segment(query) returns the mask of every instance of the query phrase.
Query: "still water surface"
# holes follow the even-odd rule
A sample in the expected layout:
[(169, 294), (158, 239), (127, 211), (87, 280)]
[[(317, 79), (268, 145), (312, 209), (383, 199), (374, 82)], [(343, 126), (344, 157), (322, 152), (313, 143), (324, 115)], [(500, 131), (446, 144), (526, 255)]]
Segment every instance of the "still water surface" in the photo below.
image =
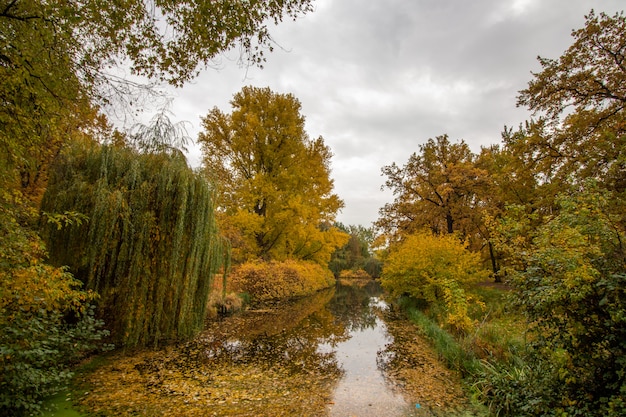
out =
[(370, 280), (337, 287), (294, 302), (255, 309), (207, 323), (206, 329), (193, 341), (157, 351), (143, 351), (133, 355), (120, 355), (87, 376), (85, 383), (93, 388), (80, 402), (93, 413), (109, 416), (145, 415), (158, 416), (295, 416), (346, 417), (449, 416), (451, 408), (463, 406), (463, 394), (454, 375), (437, 361), (436, 355), (408, 322), (399, 318), (382, 299), (379, 284)]
[[(389, 357), (385, 354), (386, 348), (394, 342), (393, 337), (388, 333), (386, 325), (381, 316), (389, 307), (380, 297), (380, 287), (371, 281), (365, 287), (340, 286), (335, 297), (331, 301), (329, 307), (334, 313), (336, 320), (341, 321), (347, 330), (346, 340), (334, 345), (327, 343), (320, 344), (318, 349), (323, 352), (332, 352), (336, 357), (338, 366), (344, 373), (333, 390), (332, 401), (329, 405), (329, 416), (406, 416), (413, 410), (409, 402), (396, 387), (385, 376), (383, 370)], [(346, 292), (352, 297), (345, 297)]]

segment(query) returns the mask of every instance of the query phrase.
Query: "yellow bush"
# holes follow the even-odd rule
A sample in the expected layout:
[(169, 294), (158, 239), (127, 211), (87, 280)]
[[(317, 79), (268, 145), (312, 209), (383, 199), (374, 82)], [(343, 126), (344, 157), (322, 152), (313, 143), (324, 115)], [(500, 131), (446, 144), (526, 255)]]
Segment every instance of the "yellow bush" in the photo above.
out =
[(358, 269), (356, 270), (342, 270), (340, 274), (340, 278), (349, 279), (372, 279), (371, 275), (364, 270), (362, 269)]
[(254, 302), (264, 302), (309, 295), (335, 284), (335, 280), (331, 271), (316, 263), (303, 261), (288, 260), (280, 262), (276, 261), (264, 262), (250, 262), (234, 267), (229, 277), (229, 291), (248, 293)]
[(421, 232), (409, 236), (400, 244), (392, 248), (384, 266), (381, 281), (383, 287), (394, 295), (398, 296), (406, 294), (429, 303), (438, 303), (444, 306), (446, 314), (445, 324), (458, 331), (466, 331), (471, 327), (472, 323), (468, 315), (468, 307), (469, 301), (465, 291), (468, 285), (488, 278), (488, 272), (482, 268), (479, 255), (471, 252), (453, 235), (438, 236), (427, 232)]

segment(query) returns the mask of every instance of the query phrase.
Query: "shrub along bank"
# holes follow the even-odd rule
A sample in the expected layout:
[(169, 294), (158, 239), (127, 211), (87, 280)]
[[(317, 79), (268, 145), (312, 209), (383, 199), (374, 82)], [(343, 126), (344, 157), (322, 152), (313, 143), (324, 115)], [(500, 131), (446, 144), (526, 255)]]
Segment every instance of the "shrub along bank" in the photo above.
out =
[(313, 262), (290, 260), (285, 261), (249, 262), (234, 267), (230, 273), (228, 286), (229, 290), (239, 293), (247, 293), (252, 304), (261, 304), (282, 299), (295, 298), (310, 295), (322, 289), (327, 288), (335, 284), (335, 278), (329, 269)]

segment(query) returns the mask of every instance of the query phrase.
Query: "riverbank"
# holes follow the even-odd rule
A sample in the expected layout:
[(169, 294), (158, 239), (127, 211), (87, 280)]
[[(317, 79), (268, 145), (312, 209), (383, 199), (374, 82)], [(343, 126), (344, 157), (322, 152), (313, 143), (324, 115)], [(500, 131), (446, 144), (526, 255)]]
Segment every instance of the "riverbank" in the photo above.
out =
[(409, 299), (399, 300), (399, 307), (410, 321), (416, 326), (419, 334), (423, 336), (437, 353), (438, 359), (444, 362), (449, 369), (459, 372), (462, 376), (464, 388), (468, 397), (472, 399), (472, 412), (482, 416), (489, 416), (490, 397), (493, 393), (491, 378), (495, 368), (512, 369), (522, 361), (521, 357), (525, 348), (525, 324), (514, 312), (507, 310), (507, 301), (511, 288), (504, 284), (488, 282), (477, 284), (470, 292), (471, 297), (479, 301), (470, 312), (475, 324), (473, 331), (466, 334), (453, 334), (443, 329), (437, 321), (433, 312), (422, 308)]

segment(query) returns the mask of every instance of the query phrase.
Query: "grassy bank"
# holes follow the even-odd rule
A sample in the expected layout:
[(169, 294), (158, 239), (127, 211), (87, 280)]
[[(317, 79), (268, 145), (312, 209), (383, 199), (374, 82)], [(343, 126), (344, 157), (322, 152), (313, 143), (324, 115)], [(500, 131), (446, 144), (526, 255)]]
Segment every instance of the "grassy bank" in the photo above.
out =
[(441, 310), (437, 305), (422, 306), (414, 300), (406, 298), (399, 300), (400, 307), (405, 311), (409, 319), (419, 327), (421, 334), (427, 338), (438, 353), (439, 357), (449, 368), (459, 372), (462, 376), (466, 389), (474, 404), (485, 416), (490, 415), (490, 397), (494, 394), (492, 390), (494, 377), (500, 377), (523, 367), (524, 338), (525, 324), (519, 315), (509, 309), (507, 301), (509, 294), (508, 287), (501, 285), (476, 285), (469, 294), (476, 301), (469, 312), (474, 323), (472, 331), (461, 334), (451, 332), (440, 325)]

